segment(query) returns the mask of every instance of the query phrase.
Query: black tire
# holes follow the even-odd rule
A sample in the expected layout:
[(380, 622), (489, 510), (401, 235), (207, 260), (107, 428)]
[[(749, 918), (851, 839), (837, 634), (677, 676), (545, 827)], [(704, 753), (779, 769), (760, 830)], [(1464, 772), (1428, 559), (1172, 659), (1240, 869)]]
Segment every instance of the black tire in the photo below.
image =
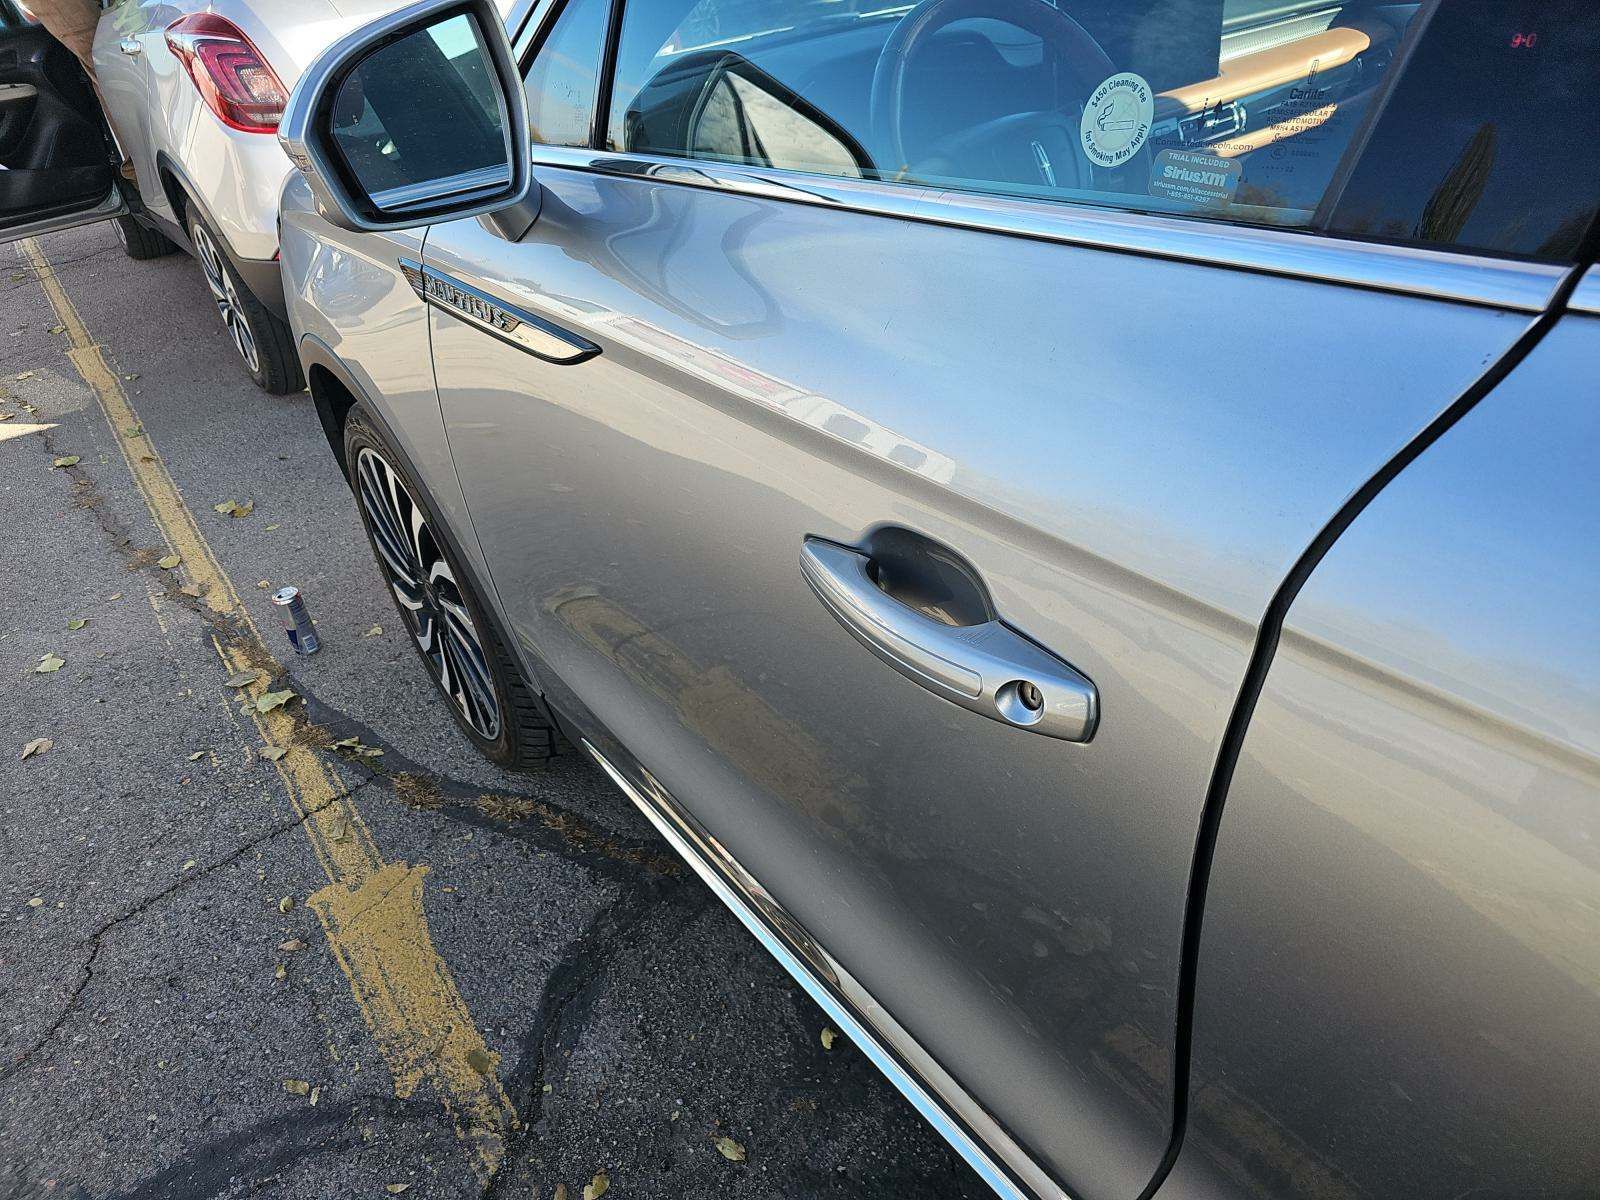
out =
[[(542, 765), (566, 747), (541, 698), (528, 684), (477, 593), (476, 586), (447, 537), (426, 494), (358, 402), (347, 414), (342, 436), (348, 473), (371, 549), (407, 633), (460, 729), (487, 758), (504, 768), (527, 769)], [(484, 712), (464, 682), (477, 666), (492, 685), (498, 719), (492, 729), (484, 728)], [(387, 520), (405, 532), (397, 544), (380, 531)], [(466, 609), (469, 620), (464, 624), (448, 611), (452, 605)], [(403, 591), (421, 598), (415, 609), (400, 600)], [(413, 511), (421, 517), (420, 533), (411, 519)], [(426, 586), (412, 587), (411, 578), (428, 580)]]
[(113, 219), (119, 239), (127, 256), (131, 259), (142, 261), (164, 256), (176, 250), (177, 246), (160, 232), (146, 227), (131, 216), (123, 216)]
[(276, 396), (302, 391), (305, 384), (290, 328), (254, 296), (233, 264), (223, 242), (192, 208), (188, 215), (188, 225), (196, 256), (221, 318), (247, 373), (261, 389)]

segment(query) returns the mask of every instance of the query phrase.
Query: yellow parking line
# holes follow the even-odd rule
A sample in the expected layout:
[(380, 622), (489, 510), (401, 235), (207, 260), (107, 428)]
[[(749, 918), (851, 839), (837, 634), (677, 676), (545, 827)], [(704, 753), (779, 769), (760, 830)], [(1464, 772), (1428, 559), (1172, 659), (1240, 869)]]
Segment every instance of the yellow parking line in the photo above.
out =
[[(427, 865), (384, 861), (357, 806), (315, 752), (296, 743), (297, 720), (282, 707), (262, 714), (251, 701), (266, 689), (266, 678), (239, 693), (265, 745), (287, 749), (275, 766), (329, 882), (306, 900), (319, 918), (357, 1004), (392, 1075), (396, 1097), (409, 1098), (423, 1082), (431, 1083), (472, 1153), (476, 1170), (485, 1179), (498, 1167), (516, 1113), (497, 1076), (498, 1063), (475, 1026), (450, 971), (433, 944), (422, 901)], [(180, 557), (184, 573), (201, 591), (201, 603), (233, 622), (241, 636), (213, 641), (228, 673), (257, 667), (274, 676), (281, 671), (233, 584), (210, 548), (133, 407), (36, 240), (19, 243), (67, 335), (71, 360), (99, 403), (131, 473), (170, 551)]]

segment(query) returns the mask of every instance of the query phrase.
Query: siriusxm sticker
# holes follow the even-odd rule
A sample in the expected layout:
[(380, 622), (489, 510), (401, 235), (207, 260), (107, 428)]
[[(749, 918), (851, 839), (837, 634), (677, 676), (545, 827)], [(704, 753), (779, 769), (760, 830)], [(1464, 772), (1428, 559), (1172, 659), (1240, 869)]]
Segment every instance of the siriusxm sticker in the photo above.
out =
[(1239, 162), (1200, 152), (1175, 149), (1161, 150), (1152, 163), (1149, 190), (1151, 195), (1204, 207), (1222, 207), (1232, 201), (1243, 171)]

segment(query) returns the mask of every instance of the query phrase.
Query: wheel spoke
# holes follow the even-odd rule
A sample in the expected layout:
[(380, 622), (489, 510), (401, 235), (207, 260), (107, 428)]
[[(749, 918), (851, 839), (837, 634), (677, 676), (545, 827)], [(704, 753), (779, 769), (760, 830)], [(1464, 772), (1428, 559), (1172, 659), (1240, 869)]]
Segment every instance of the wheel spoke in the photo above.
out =
[(487, 708), (493, 705), (493, 682), (481, 646), (460, 627), (447, 619), (442, 624), (447, 638), (456, 646), (463, 679), (482, 701)]
[(402, 606), (413, 613), (418, 612), (422, 609), (424, 602), (422, 593), (420, 589), (397, 577), (391, 577), (391, 586), (397, 600)]
[(404, 579), (416, 598), (420, 598), (421, 579), (414, 565), (408, 560), (405, 540), (399, 536), (394, 519), (385, 500), (375, 495), (377, 487), (364, 465), (357, 471), (361, 478), (363, 507), (367, 511), (373, 527), (374, 541), (387, 566), (392, 573)]
[(377, 555), (396, 600), (406, 615), (416, 641), (442, 689), (471, 729), (487, 739), (499, 736), (501, 710), (494, 675), (466, 600), (427, 520), (399, 475), (374, 451), (363, 449), (356, 462), (357, 491)]

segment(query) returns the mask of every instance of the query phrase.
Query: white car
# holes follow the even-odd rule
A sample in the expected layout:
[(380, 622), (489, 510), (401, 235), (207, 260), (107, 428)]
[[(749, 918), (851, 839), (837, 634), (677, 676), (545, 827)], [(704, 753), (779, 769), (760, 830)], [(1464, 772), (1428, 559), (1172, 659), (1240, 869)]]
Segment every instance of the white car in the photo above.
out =
[(285, 321), (278, 255), (278, 198), (291, 166), (274, 136), (284, 105), (304, 66), (342, 34), (404, 3), (393, 0), (114, 0), (102, 15), (94, 45), (96, 71), (111, 122), (137, 177), (136, 196), (127, 196), (132, 212), (117, 219), (127, 253), (138, 260), (169, 252), (175, 244), (191, 251), (200, 263), (220, 315), (251, 378), (270, 394), (298, 391), (304, 383)]

